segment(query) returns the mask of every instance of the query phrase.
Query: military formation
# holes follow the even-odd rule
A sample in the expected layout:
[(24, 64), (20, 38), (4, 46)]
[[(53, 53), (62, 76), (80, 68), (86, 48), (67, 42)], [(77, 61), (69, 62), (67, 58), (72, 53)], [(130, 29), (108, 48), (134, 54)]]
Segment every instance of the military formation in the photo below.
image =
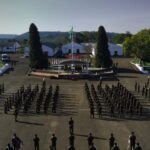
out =
[[(44, 81), (41, 86), (41, 89), (40, 86), (38, 84), (36, 85), (32, 88), (30, 84), (25, 88), (24, 86), (21, 86), (17, 92), (12, 94), (7, 99), (4, 103), (4, 113), (7, 114), (10, 110), (14, 110), (15, 121), (16, 120), (17, 122), (17, 117), (19, 113), (19, 112), (24, 113), (36, 113), (38, 114), (43, 113), (47, 114), (49, 109), (51, 109), (51, 113), (56, 113), (57, 107), (57, 103), (59, 95), (59, 85), (57, 85), (53, 93), (51, 84), (48, 89), (47, 87), (46, 89), (46, 85), (45, 81)], [(35, 103), (35, 107), (34, 105)]]
[(105, 103), (108, 107), (111, 115), (112, 117), (118, 115), (116, 116), (123, 117), (132, 117), (134, 115), (138, 115), (142, 116), (143, 108), (143, 107), (138, 99), (124, 86), (123, 86), (119, 81), (116, 86), (112, 85), (112, 87), (109, 87), (107, 84), (103, 90), (102, 87), (98, 86), (98, 91), (100, 95), (103, 99)]
[(138, 94), (142, 94), (142, 95), (144, 98), (149, 100), (150, 102), (150, 79), (148, 75), (147, 81), (143, 84), (145, 85), (141, 86), (141, 83), (135, 82), (134, 88), (135, 90)]
[[(109, 86), (108, 85), (102, 86), (102, 81), (100, 81), (97, 87), (92, 84), (90, 86), (85, 82), (85, 90), (86, 96), (88, 100), (91, 118), (95, 118), (95, 115), (98, 115), (99, 118), (103, 117), (104, 113), (104, 103), (107, 108), (109, 117), (116, 117), (123, 118), (136, 116), (143, 116), (143, 107), (141, 103), (124, 85), (119, 82), (115, 85)], [(46, 114), (50, 111), (52, 113), (57, 113), (59, 95), (60, 89), (58, 84), (55, 88), (50, 85), (48, 89), (45, 80), (41, 85), (37, 84), (34, 86), (28, 85), (25, 89), (25, 85), (21, 86), (17, 92), (10, 95), (6, 100), (4, 104), (4, 113), (7, 114), (10, 110), (14, 111), (15, 121), (18, 121), (18, 113), (31, 113), (33, 109), (35, 113), (39, 114), (43, 113)], [(69, 127), (69, 133), (68, 140), (69, 145), (68, 150), (75, 150), (75, 138), (74, 125), (74, 121), (71, 117), (68, 123)], [(23, 145), (23, 141), (14, 133), (11, 143), (8, 143), (5, 150), (20, 150)], [(128, 139), (128, 150), (143, 150), (139, 143), (136, 139), (134, 132), (132, 132)], [(139, 93), (141, 92), (144, 97), (148, 99), (150, 92), (150, 87), (149, 79), (141, 89), (140, 85), (135, 81), (135, 91)], [(120, 150), (119, 146), (117, 143), (113, 133), (111, 133), (108, 140), (110, 150)], [(92, 133), (89, 133), (87, 137), (87, 144), (89, 150), (95, 150), (97, 149), (94, 143), (95, 138)], [(57, 143), (58, 139), (54, 133), (53, 133), (51, 137), (51, 143), (49, 147), (50, 150), (57, 150)], [(33, 140), (35, 150), (40, 150), (40, 139), (36, 133)], [(0, 94), (4, 93), (4, 84), (0, 84)]]
[(85, 83), (85, 88), (86, 94), (89, 104), (91, 117), (93, 117), (94, 119), (95, 113), (96, 111), (99, 116), (99, 118), (103, 115), (103, 111), (101, 110), (105, 109), (101, 106), (103, 102), (108, 109), (106, 110), (109, 110), (107, 115), (108, 115), (111, 117), (118, 117), (123, 118), (136, 116), (142, 116), (143, 114), (143, 107), (139, 100), (131, 93), (133, 92), (128, 91), (128, 89), (119, 82), (118, 81), (117, 85), (112, 85), (112, 87), (111, 87), (106, 84), (104, 88), (102, 86), (102, 82), (100, 82), (97, 87), (97, 91), (93, 84), (91, 84), (91, 91), (87, 83)]

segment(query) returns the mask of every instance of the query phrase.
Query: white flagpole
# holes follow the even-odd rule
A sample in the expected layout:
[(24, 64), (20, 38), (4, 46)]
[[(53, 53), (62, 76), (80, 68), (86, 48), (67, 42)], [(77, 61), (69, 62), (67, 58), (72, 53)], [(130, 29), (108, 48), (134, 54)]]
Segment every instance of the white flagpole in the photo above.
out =
[(73, 30), (72, 33), (72, 40), (71, 38), (72, 42), (72, 61), (73, 59)]

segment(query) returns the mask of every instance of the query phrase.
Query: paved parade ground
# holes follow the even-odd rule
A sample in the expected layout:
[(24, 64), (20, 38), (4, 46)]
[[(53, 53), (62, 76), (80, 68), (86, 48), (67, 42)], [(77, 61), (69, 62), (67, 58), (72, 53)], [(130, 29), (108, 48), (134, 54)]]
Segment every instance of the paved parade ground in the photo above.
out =
[(98, 150), (109, 150), (109, 141), (110, 133), (114, 133), (117, 142), (121, 150), (127, 150), (128, 140), (131, 131), (134, 131), (137, 138), (144, 150), (150, 150), (150, 100), (146, 99), (140, 94), (134, 91), (135, 80), (143, 86), (147, 80), (147, 75), (140, 74), (130, 63), (131, 59), (125, 58), (115, 58), (113, 62), (118, 62), (118, 73), (115, 78), (112, 78), (102, 81), (102, 86), (115, 84), (119, 81), (140, 100), (141, 103), (144, 107), (144, 111), (145, 117), (130, 118), (128, 119), (112, 118), (104, 116), (99, 119), (97, 114), (94, 119), (90, 117), (89, 108), (87, 98), (85, 94), (84, 86), (86, 81), (89, 85), (91, 84), (98, 85), (99, 81), (85, 80), (62, 80), (46, 79), (46, 86), (52, 85), (54, 87), (59, 84), (60, 92), (58, 102), (58, 109), (56, 114), (49, 113), (46, 115), (42, 113), (40, 114), (33, 113), (25, 114), (20, 113), (18, 117), (18, 122), (15, 122), (14, 119), (13, 110), (9, 111), (8, 114), (4, 114), (4, 100), (10, 95), (18, 90), (22, 85), (27, 86), (30, 84), (33, 86), (37, 84), (42, 85), (42, 78), (37, 77), (29, 76), (27, 74), (29, 70), (28, 65), (28, 60), (19, 56), (14, 56), (11, 58), (18, 61), (15, 66), (14, 70), (7, 73), (0, 77), (0, 83), (4, 83), (5, 87), (5, 91), (0, 97), (0, 150), (3, 150), (6, 146), (11, 140), (14, 132), (22, 139), (23, 143), (22, 150), (34, 150), (33, 143), (34, 134), (38, 134), (40, 138), (40, 150), (48, 150), (51, 143), (51, 136), (54, 132), (58, 139), (57, 142), (57, 150), (67, 150), (69, 144), (68, 140), (69, 134), (69, 129), (68, 122), (71, 116), (74, 119), (75, 145), (76, 150), (88, 150), (87, 137), (90, 132), (95, 136), (94, 144)]

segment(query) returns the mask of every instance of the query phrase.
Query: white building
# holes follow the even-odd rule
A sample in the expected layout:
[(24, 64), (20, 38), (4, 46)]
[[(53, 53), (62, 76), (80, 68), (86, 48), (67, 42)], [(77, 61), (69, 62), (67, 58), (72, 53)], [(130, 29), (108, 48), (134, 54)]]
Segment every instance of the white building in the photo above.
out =
[(72, 43), (68, 43), (68, 44), (62, 46), (62, 55), (64, 55), (72, 53), (72, 49), (73, 49), (73, 53), (76, 54), (81, 54), (86, 53), (84, 49), (84, 46), (81, 45), (74, 42), (73, 41), (73, 46)]
[[(109, 49), (111, 56), (122, 56), (123, 55), (123, 51), (121, 45), (118, 44), (108, 43)], [(92, 55), (95, 56), (96, 54), (96, 44), (93, 45), (92, 43), (93, 47), (92, 48)]]
[[(46, 54), (50, 57), (54, 55), (54, 51), (53, 48), (50, 47), (45, 45), (42, 45), (43, 54), (44, 53), (48, 53)], [(24, 55), (25, 57), (29, 57), (29, 47), (25, 47), (24, 50)]]
[(18, 50), (21, 46), (18, 42), (13, 43), (9, 44), (1, 49), (3, 50), (1, 51), (6, 52), (17, 52)]

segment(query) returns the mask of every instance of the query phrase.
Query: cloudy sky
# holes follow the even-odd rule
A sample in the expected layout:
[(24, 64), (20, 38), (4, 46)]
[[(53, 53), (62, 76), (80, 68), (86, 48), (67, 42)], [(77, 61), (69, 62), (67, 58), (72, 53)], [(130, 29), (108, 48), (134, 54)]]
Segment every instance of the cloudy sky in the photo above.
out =
[(100, 25), (103, 25), (107, 31), (112, 32), (124, 32), (129, 31), (135, 33), (144, 28), (150, 28), (150, 0), (0, 0), (0, 34), (4, 34), (8, 33), (19, 34), (26, 32), (29, 28), (29, 26), (32, 22), (35, 23), (40, 31), (68, 31), (73, 26), (75, 31), (90, 31), (97, 30)]

